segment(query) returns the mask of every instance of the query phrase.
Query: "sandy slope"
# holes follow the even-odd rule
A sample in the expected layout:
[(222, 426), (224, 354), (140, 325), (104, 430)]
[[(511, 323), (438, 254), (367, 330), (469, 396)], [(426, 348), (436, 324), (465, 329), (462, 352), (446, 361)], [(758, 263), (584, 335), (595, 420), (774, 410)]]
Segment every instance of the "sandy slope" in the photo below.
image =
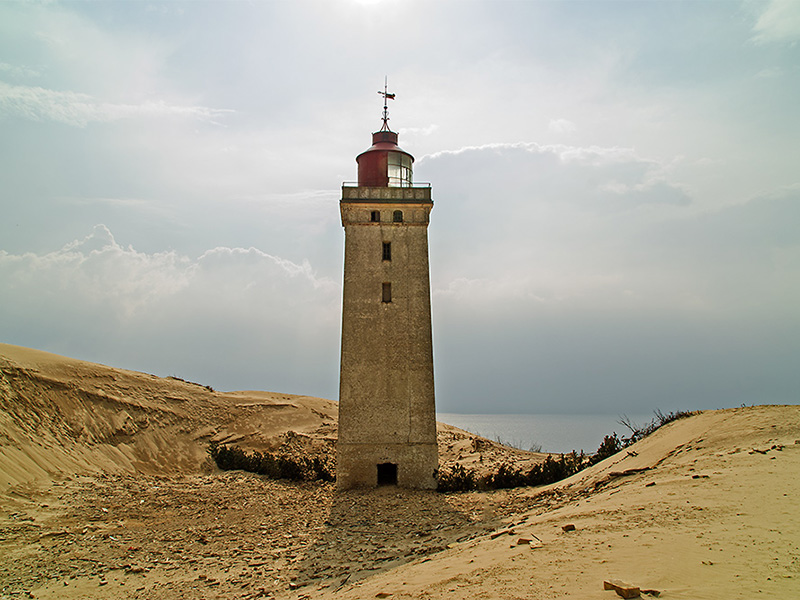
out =
[[(335, 403), (320, 399), (259, 392), (217, 393), (199, 385), (101, 366), (7, 345), (0, 345), (0, 598), (392, 598), (616, 598), (614, 591), (602, 591), (602, 581), (611, 577), (661, 591), (662, 598), (800, 598), (800, 406), (768, 406), (708, 412), (670, 424), (628, 450), (561, 483), (545, 488), (462, 494), (442, 494), (392, 489), (336, 493), (330, 484), (273, 481), (241, 472), (220, 473), (207, 463), (205, 449), (211, 439), (233, 441), (245, 447), (329, 454), (335, 437)], [(541, 456), (507, 450), (449, 427), (439, 428), (443, 462), (488, 465), (512, 458), (532, 462)]]
[[(602, 583), (605, 578), (619, 578), (643, 588), (659, 590), (663, 598), (800, 598), (800, 406), (765, 406), (708, 412), (670, 424), (623, 453), (546, 490), (529, 490), (525, 494), (540, 497), (542, 506), (511, 518), (514, 534), (470, 540), (436, 556), (433, 561), (408, 565), (334, 594), (313, 595), (320, 598), (369, 598), (388, 593), (394, 598), (615, 598), (614, 591), (603, 591)], [(531, 537), (534, 544), (516, 545), (520, 537)], [(564, 532), (563, 525), (575, 524), (575, 531)]]
[(317, 398), (260, 392), (218, 393), (198, 384), (113, 368), (10, 345), (0, 344), (0, 492), (9, 485), (65, 474), (89, 472), (122, 473), (177, 473), (198, 472), (206, 461), (208, 441), (233, 441), (245, 447), (273, 449), (287, 443), (304, 446), (311, 452), (328, 452), (335, 441), (336, 406), (334, 402)]

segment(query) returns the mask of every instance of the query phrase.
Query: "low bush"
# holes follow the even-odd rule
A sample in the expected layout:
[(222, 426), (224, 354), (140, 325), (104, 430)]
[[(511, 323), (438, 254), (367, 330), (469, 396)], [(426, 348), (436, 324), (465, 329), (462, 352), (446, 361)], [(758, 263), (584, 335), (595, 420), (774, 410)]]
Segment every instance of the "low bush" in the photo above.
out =
[(593, 465), (619, 452), (623, 447), (623, 442), (619, 438), (615, 431), (612, 435), (606, 435), (603, 441), (594, 455), (590, 459), (590, 464)]
[(449, 469), (443, 470), (438, 473), (438, 484), (437, 489), (441, 492), (466, 491), (478, 489), (478, 479), (474, 471), (468, 470), (461, 465), (456, 465)]
[(547, 456), (544, 461), (535, 465), (530, 470), (519, 469), (505, 463), (501, 464), (495, 471), (480, 477), (473, 471), (467, 469), (460, 464), (448, 469), (440, 472), (438, 478), (438, 491), (443, 492), (500, 489), (528, 486), (535, 486), (544, 485), (558, 481), (576, 473), (588, 465), (588, 458), (583, 454), (574, 452), (560, 455), (555, 458), (551, 455)]
[(328, 465), (320, 458), (293, 457), (288, 455), (275, 455), (256, 451), (246, 452), (240, 448), (217, 444), (211, 444), (208, 450), (209, 454), (219, 468), (223, 470), (242, 470), (266, 476), (273, 479), (285, 479), (297, 481), (308, 481), (317, 480), (329, 482), (334, 481), (335, 477)]
[(574, 452), (555, 456), (549, 454), (544, 461), (535, 465), (527, 472), (504, 463), (499, 466), (496, 471), (482, 477), (460, 465), (438, 472), (438, 491), (442, 492), (496, 489), (546, 485), (566, 478), (617, 453), (621, 450), (646, 437), (662, 426), (673, 421), (695, 415), (698, 411), (678, 411), (665, 414), (656, 409), (656, 418), (641, 428), (637, 426), (624, 416), (620, 419), (620, 423), (632, 431), (630, 436), (621, 438), (615, 433), (605, 436), (596, 453), (590, 456)]
[(677, 411), (664, 414), (659, 409), (654, 410), (655, 418), (643, 426), (639, 427), (624, 415), (620, 418), (619, 423), (629, 429), (631, 433), (629, 437), (623, 437), (621, 440), (621, 449), (631, 445), (650, 435), (661, 427), (673, 421), (692, 416), (698, 414), (698, 411)]

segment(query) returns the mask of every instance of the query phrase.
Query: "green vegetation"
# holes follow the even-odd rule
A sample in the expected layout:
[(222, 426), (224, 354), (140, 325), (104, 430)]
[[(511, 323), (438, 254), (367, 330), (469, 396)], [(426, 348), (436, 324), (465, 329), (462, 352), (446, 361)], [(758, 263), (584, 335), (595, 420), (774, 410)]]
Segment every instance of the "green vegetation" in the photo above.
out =
[[(632, 431), (628, 437), (619, 437), (616, 432), (606, 436), (594, 455), (574, 452), (547, 456), (544, 461), (527, 470), (518, 468), (506, 463), (500, 465), (495, 471), (483, 476), (460, 465), (440, 471), (438, 475), (438, 491), (443, 492), (500, 489), (528, 486), (539, 486), (557, 482), (605, 459), (651, 434), (660, 427), (670, 422), (697, 414), (697, 411), (681, 411), (664, 414), (656, 410), (656, 418), (642, 427), (637, 426), (624, 416), (620, 419), (620, 423)], [(207, 452), (221, 470), (242, 470), (259, 474), (275, 479), (287, 479), (297, 481), (320, 481), (331, 482), (335, 480), (334, 469), (320, 457), (294, 457), (287, 454), (272, 454), (255, 451), (247, 452), (237, 447), (217, 444), (211, 444)]]
[(216, 391), (210, 386), (201, 384), (191, 381), (175, 376), (169, 375), (167, 379), (178, 381), (203, 388), (210, 392)]
[(211, 444), (208, 450), (209, 454), (219, 468), (223, 470), (242, 470), (263, 475), (273, 479), (285, 479), (297, 481), (310, 481), (317, 480), (329, 482), (334, 481), (335, 477), (328, 465), (319, 457), (308, 458), (304, 457), (294, 457), (284, 454), (275, 455), (256, 451), (246, 452), (240, 448), (217, 444)]
[(500, 465), (497, 470), (483, 477), (478, 477), (475, 472), (468, 470), (461, 465), (440, 472), (438, 478), (438, 491), (443, 492), (496, 489), (544, 485), (561, 480), (579, 471), (585, 467), (588, 459), (583, 453), (573, 453), (558, 455), (556, 459), (550, 454), (543, 462), (535, 465), (529, 470), (518, 469), (505, 463)]
[(670, 422), (697, 414), (697, 411), (679, 411), (665, 414), (656, 409), (656, 418), (642, 427), (637, 426), (624, 416), (620, 419), (620, 423), (632, 431), (630, 436), (621, 438), (615, 433), (605, 436), (596, 453), (590, 456), (574, 452), (547, 457), (544, 462), (535, 465), (529, 470), (518, 469), (508, 464), (501, 464), (496, 471), (480, 477), (474, 472), (460, 465), (441, 471), (438, 476), (438, 491), (443, 492), (481, 490), (546, 485), (566, 478), (613, 455), (653, 433), (660, 427)]

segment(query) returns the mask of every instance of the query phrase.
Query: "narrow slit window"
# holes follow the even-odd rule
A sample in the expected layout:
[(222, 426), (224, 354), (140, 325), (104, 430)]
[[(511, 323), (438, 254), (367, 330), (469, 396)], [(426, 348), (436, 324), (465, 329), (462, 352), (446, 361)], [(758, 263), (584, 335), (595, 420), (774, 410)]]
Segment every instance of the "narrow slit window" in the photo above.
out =
[(403, 221), (403, 212), (400, 210), (395, 210), (393, 213), (393, 222), (400, 223), (404, 222)]
[(391, 242), (383, 242), (382, 255), (382, 261), (392, 261), (391, 250)]
[(392, 298), (391, 283), (385, 281), (382, 285), (382, 303), (392, 303)]
[(374, 210), (372, 210), (370, 216), (370, 221), (373, 222), (380, 222), (380, 211)]

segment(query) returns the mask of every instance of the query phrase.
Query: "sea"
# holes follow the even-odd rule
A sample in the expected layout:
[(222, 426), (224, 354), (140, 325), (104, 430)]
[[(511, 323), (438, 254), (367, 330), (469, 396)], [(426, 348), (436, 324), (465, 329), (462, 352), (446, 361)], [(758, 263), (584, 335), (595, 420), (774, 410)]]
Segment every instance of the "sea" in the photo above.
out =
[[(628, 436), (632, 431), (620, 423), (621, 415), (552, 414), (473, 414), (437, 413), (437, 420), (504, 444), (527, 450), (533, 449), (541, 452), (564, 453), (583, 450), (587, 454), (595, 453), (605, 436), (616, 432), (620, 437)], [(640, 427), (652, 421), (654, 415), (625, 415), (631, 423)]]

